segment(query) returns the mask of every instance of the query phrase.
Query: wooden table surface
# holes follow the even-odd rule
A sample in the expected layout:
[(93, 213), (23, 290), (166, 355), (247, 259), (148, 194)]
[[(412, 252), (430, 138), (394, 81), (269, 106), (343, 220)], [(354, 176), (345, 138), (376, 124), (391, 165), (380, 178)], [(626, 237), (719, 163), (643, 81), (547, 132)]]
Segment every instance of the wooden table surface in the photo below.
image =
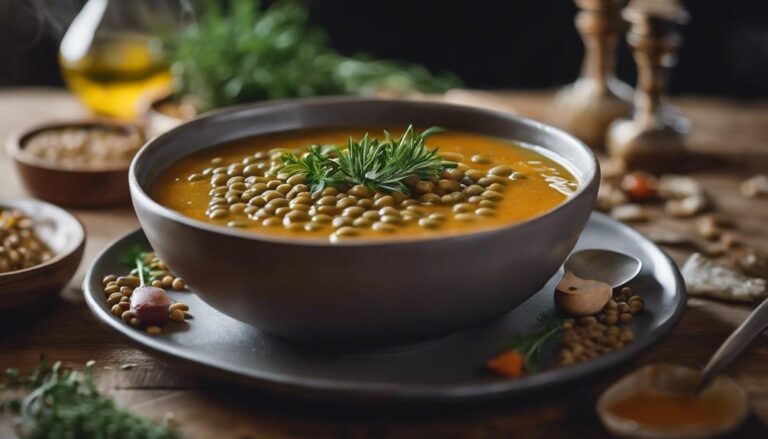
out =
[[(42, 352), (50, 359), (81, 365), (91, 359), (97, 362), (97, 377), (100, 387), (116, 397), (120, 404), (134, 411), (157, 419), (170, 412), (189, 438), (334, 437), (607, 437), (594, 412), (594, 402), (603, 388), (641, 364), (664, 362), (700, 367), (753, 307), (690, 297), (683, 319), (671, 335), (630, 364), (587, 382), (530, 396), (522, 400), (444, 407), (409, 406), (405, 407), (332, 404), (281, 399), (269, 394), (199, 380), (153, 358), (120, 340), (97, 323), (85, 306), (80, 289), (83, 274), (95, 256), (107, 243), (138, 226), (130, 206), (97, 210), (72, 210), (86, 226), (88, 241), (80, 271), (62, 294), (64, 300), (52, 311), (35, 320), (6, 325), (0, 334), (0, 370), (10, 367), (33, 368)], [(692, 121), (691, 148), (698, 153), (717, 158), (718, 166), (705, 166), (693, 172), (712, 195), (719, 209), (737, 219), (739, 233), (750, 246), (768, 248), (768, 200), (746, 200), (738, 194), (738, 184), (747, 176), (768, 170), (768, 102), (743, 102), (714, 98), (685, 97), (673, 100)], [(83, 116), (88, 113), (65, 91), (53, 89), (0, 89), (0, 141), (4, 142), (10, 132), (45, 121)], [(768, 338), (764, 334), (727, 371), (749, 391), (755, 413), (743, 433), (768, 438)], [(478, 95), (456, 94), (451, 98), (464, 101), (480, 99), (534, 118), (547, 119), (552, 97), (551, 93), (502, 92)], [(5, 152), (0, 153), (0, 199), (25, 196)], [(690, 228), (690, 221), (663, 222), (665, 228)], [(688, 255), (683, 251), (670, 251), (679, 263)], [(0, 438), (12, 436), (7, 424), (0, 427)], [(119, 365), (134, 363), (137, 367), (121, 372)]]

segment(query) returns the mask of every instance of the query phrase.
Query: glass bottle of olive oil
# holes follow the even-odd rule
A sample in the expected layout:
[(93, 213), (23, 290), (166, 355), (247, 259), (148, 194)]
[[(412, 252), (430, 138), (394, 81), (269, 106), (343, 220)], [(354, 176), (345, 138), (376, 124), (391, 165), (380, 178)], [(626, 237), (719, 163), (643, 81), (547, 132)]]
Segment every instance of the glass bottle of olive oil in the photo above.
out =
[(142, 0), (89, 0), (73, 21), (61, 42), (59, 60), (65, 81), (74, 94), (87, 106), (96, 113), (119, 118), (135, 118), (143, 112), (152, 100), (170, 93), (171, 77), (169, 67), (163, 60), (158, 32), (168, 32), (173, 20), (160, 20), (162, 14), (170, 10), (163, 6), (163, 11), (158, 11), (158, 2)]

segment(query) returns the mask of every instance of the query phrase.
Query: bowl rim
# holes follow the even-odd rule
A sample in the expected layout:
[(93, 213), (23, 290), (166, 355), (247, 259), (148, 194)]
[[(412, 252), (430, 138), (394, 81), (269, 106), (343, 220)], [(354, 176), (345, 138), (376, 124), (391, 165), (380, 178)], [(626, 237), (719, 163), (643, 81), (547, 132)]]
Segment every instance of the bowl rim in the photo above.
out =
[[(77, 239), (73, 241), (73, 245), (66, 248), (61, 252), (58, 252), (50, 259), (41, 264), (26, 268), (2, 273), (0, 273), (0, 280), (47, 268), (53, 266), (66, 259), (83, 247), (87, 240), (85, 228), (78, 217), (64, 209), (54, 204), (44, 201), (32, 198), (14, 197), (16, 198), (6, 198), (0, 199), (0, 208), (17, 208), (23, 211), (23, 207), (17, 207), (14, 203), (27, 203), (43, 205), (48, 209), (56, 210), (59, 214), (75, 221), (72, 223), (78, 227), (71, 229), (77, 231), (78, 235)], [(56, 220), (57, 227), (61, 225), (60, 221)], [(23, 213), (28, 214), (28, 212)]]
[[(588, 194), (589, 189), (599, 184), (600, 166), (597, 158), (589, 147), (574, 136), (562, 130), (535, 120), (518, 116), (513, 113), (434, 101), (420, 101), (404, 99), (372, 98), (341, 96), (325, 96), (323, 97), (288, 99), (236, 105), (204, 113), (147, 141), (133, 159), (129, 171), (129, 187), (135, 208), (139, 204), (153, 213), (167, 219), (204, 232), (219, 234), (236, 238), (285, 245), (328, 247), (376, 247), (440, 241), (459, 240), (529, 227), (536, 222), (554, 215)], [(267, 111), (271, 108), (290, 106), (332, 105), (337, 104), (350, 104), (374, 105), (390, 103), (424, 107), (427, 112), (430, 107), (448, 109), (498, 117), (526, 126), (533, 130), (541, 130), (566, 139), (588, 156), (591, 169), (586, 169), (583, 180), (575, 192), (558, 205), (539, 214), (518, 222), (457, 234), (406, 238), (394, 236), (384, 239), (369, 239), (363, 238), (333, 242), (324, 238), (305, 238), (299, 239), (251, 231), (245, 231), (209, 223), (186, 216), (155, 201), (144, 189), (137, 179), (137, 166), (150, 149), (159, 147), (166, 139), (179, 131), (192, 129), (213, 119), (234, 115), (240, 112), (253, 109)], [(563, 157), (566, 163), (561, 165), (577, 168), (571, 162)], [(548, 150), (544, 145), (536, 145)]]
[(6, 153), (16, 161), (28, 166), (49, 171), (90, 174), (101, 174), (117, 172), (123, 173), (129, 170), (130, 164), (100, 166), (96, 167), (70, 167), (58, 165), (50, 161), (33, 156), (25, 151), (25, 143), (33, 136), (45, 131), (71, 127), (90, 128), (102, 126), (121, 130), (127, 133), (136, 132), (139, 136), (142, 143), (146, 143), (146, 136), (138, 125), (130, 122), (113, 121), (94, 118), (87, 119), (58, 119), (40, 123), (19, 130), (10, 135), (6, 142)]

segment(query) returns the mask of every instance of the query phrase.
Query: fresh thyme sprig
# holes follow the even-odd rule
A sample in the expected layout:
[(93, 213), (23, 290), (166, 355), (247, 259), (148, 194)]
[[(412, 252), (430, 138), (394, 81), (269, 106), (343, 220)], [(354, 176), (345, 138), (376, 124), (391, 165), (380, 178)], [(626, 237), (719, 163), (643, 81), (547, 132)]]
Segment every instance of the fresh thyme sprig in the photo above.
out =
[(541, 369), (541, 352), (546, 343), (559, 335), (562, 330), (563, 316), (559, 314), (556, 310), (551, 310), (540, 314), (537, 318), (537, 328), (535, 332), (527, 334), (516, 334), (511, 337), (507, 344), (508, 348), (517, 351), (523, 355), (526, 369), (530, 371), (535, 371)]
[(307, 154), (300, 159), (291, 153), (283, 154), (282, 159), (285, 164), (281, 171), (290, 175), (301, 174), (305, 176), (313, 191), (318, 191), (327, 186), (354, 185), (364, 185), (373, 191), (380, 190), (388, 192), (399, 191), (408, 194), (410, 190), (404, 181), (411, 177), (426, 179), (438, 176), (442, 171), (458, 166), (455, 162), (448, 161), (438, 154), (438, 149), (428, 149), (425, 144), (427, 137), (444, 130), (437, 127), (430, 128), (420, 133), (416, 133), (412, 125), (399, 137), (395, 138), (388, 131), (384, 132), (384, 140), (373, 138), (366, 134), (359, 140), (355, 140), (350, 137), (345, 148), (337, 147), (334, 154), (317, 146), (312, 146)]
[(22, 376), (16, 369), (9, 369), (6, 373), (7, 379), (0, 389), (9, 392), (24, 393), (20, 396), (14, 396), (9, 399), (0, 399), (0, 411), (9, 410), (17, 416), (15, 426), (20, 437), (27, 439), (101, 438), (148, 439), (181, 439), (180, 434), (168, 427), (161, 425), (118, 408), (110, 397), (101, 394), (94, 383), (92, 374), (93, 362), (89, 362), (82, 371), (64, 368), (58, 361), (51, 365), (42, 357), (39, 365), (30, 376)]

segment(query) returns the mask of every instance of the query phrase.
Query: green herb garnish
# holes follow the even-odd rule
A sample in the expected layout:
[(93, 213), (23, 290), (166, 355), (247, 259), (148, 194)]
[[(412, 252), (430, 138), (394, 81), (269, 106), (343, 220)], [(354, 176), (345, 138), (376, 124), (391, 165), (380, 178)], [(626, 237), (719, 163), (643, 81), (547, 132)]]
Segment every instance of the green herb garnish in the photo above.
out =
[(385, 60), (375, 60), (360, 55), (349, 57), (340, 54), (328, 45), (328, 38), (324, 30), (309, 23), (309, 12), (304, 4), (293, 0), (283, 0), (266, 7), (258, 0), (234, 0), (227, 2), (215, 0), (194, 0), (197, 21), (167, 39), (168, 54), (174, 76), (177, 98), (191, 98), (193, 104), (201, 110), (260, 100), (339, 94), (372, 95), (382, 92), (405, 94), (415, 90), (432, 93), (438, 93), (462, 84), (454, 75), (435, 76), (423, 67), (414, 64)]
[(0, 388), (5, 392), (19, 394), (7, 399), (0, 400), (0, 408), (15, 415), (15, 426), (19, 436), (25, 439), (113, 438), (118, 439), (179, 439), (181, 435), (169, 427), (161, 425), (118, 408), (110, 397), (101, 394), (94, 383), (92, 374), (93, 362), (89, 362), (82, 371), (63, 368), (59, 361), (51, 365), (42, 358), (37, 368), (28, 376), (22, 376), (17, 369), (6, 370), (6, 381)]
[(331, 152), (318, 145), (311, 145), (307, 154), (300, 158), (293, 153), (287, 153), (282, 155), (281, 159), (284, 164), (280, 171), (290, 175), (301, 174), (305, 175), (307, 182), (309, 182), (312, 192), (319, 192), (327, 186), (336, 186), (342, 184), (343, 180), (339, 174), (339, 167), (337, 162), (331, 156)]
[(119, 262), (124, 265), (132, 268), (130, 274), (139, 277), (141, 286), (146, 285), (145, 281), (151, 282), (155, 277), (145, 262), (151, 250), (144, 246), (139, 244), (135, 244), (128, 250), (118, 258)]
[(558, 336), (562, 330), (563, 316), (559, 314), (555, 309), (550, 311), (542, 312), (537, 318), (537, 328), (535, 332), (527, 334), (514, 334), (507, 343), (507, 347), (517, 351), (523, 355), (526, 369), (530, 371), (538, 371), (541, 367), (541, 352), (546, 343)]
[(154, 254), (152, 250), (143, 245), (136, 244), (131, 247), (123, 254), (118, 258), (119, 262), (124, 265), (131, 268), (130, 274), (139, 277), (141, 286), (147, 285), (156, 280), (161, 280), (163, 276), (169, 274), (164, 271), (153, 271), (149, 265)]
[(363, 185), (373, 191), (379, 190), (389, 192), (399, 191), (408, 194), (410, 191), (404, 180), (413, 177), (424, 180), (439, 176), (442, 171), (456, 167), (457, 163), (445, 160), (438, 153), (438, 149), (428, 149), (425, 144), (426, 137), (444, 130), (437, 127), (431, 127), (418, 135), (411, 124), (400, 137), (395, 138), (388, 131), (384, 131), (384, 140), (372, 139), (367, 133), (360, 141), (349, 138), (346, 148), (336, 147), (330, 152), (317, 145), (310, 147), (309, 152), (301, 158), (292, 153), (283, 154), (282, 161), (286, 164), (279, 170), (290, 175), (304, 174), (314, 193), (327, 186), (354, 185)]

